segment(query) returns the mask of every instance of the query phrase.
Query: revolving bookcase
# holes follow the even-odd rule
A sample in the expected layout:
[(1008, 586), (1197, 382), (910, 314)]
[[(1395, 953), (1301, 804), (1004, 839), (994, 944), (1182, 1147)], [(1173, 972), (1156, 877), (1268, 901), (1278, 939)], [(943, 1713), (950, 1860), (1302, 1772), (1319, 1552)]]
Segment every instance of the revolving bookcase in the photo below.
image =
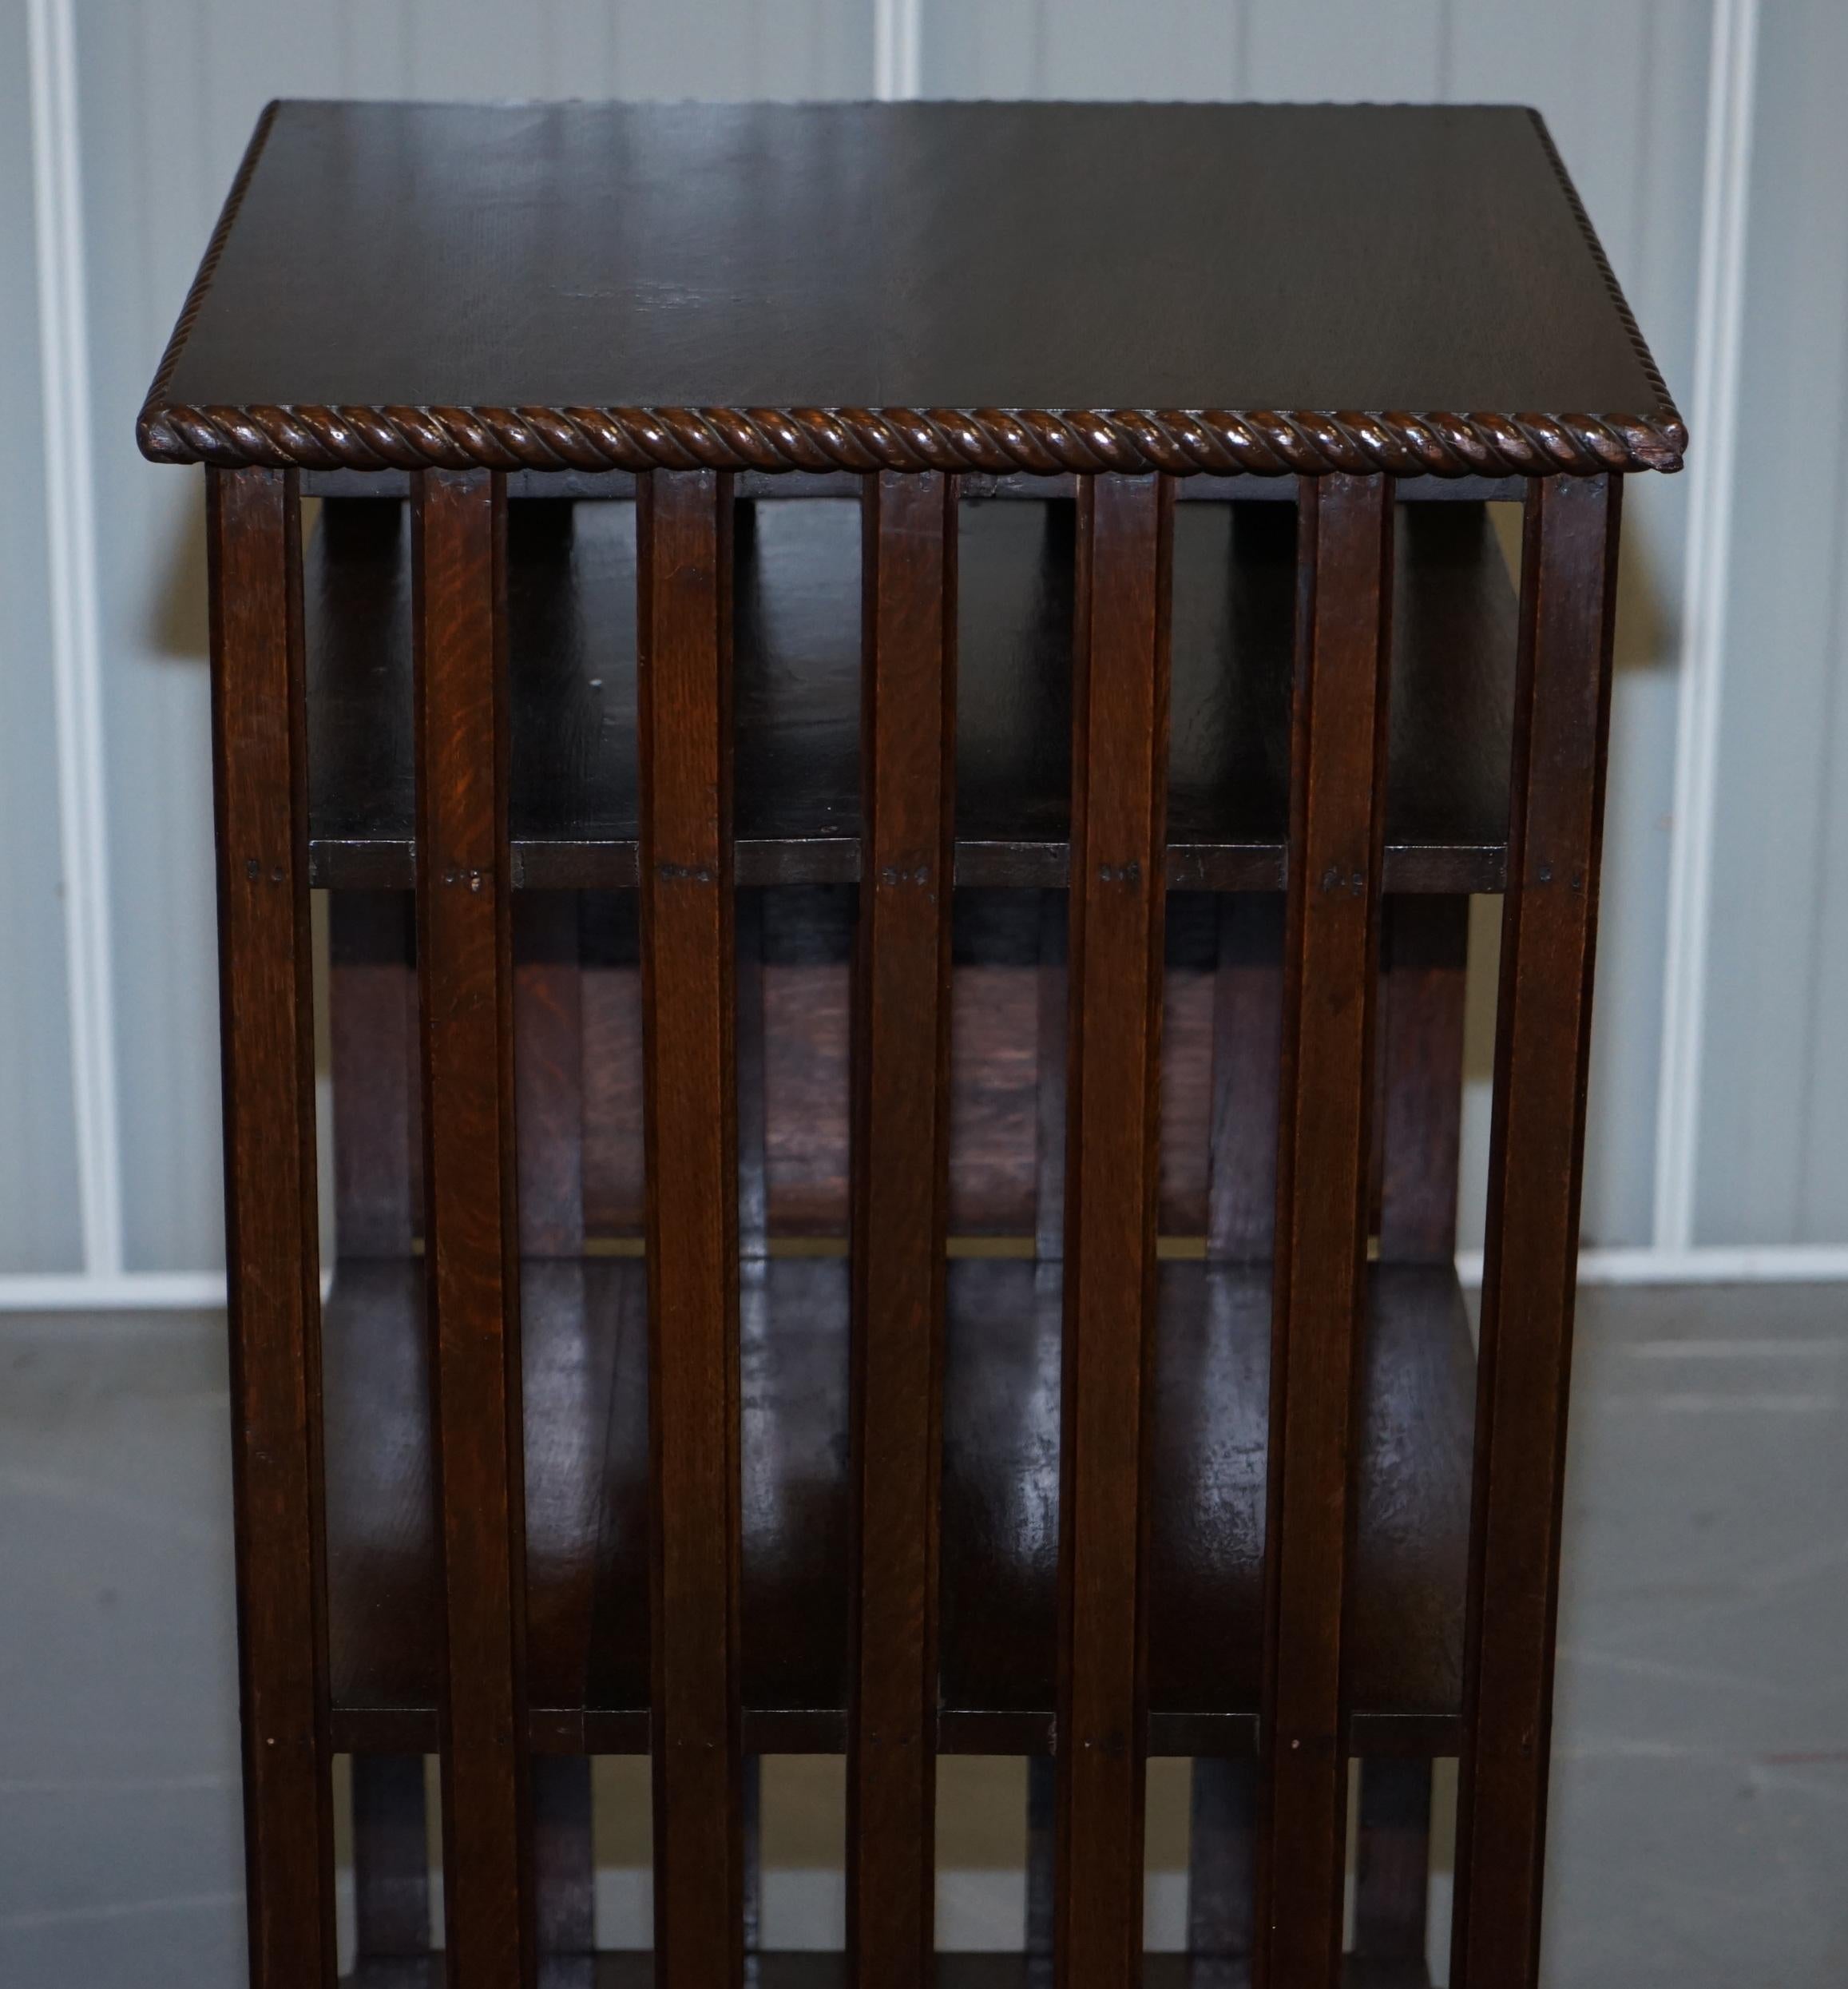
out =
[[(349, 1754), (358, 1983), (917, 1985), (1426, 1983), (1432, 1760), (1459, 1756), (1451, 1982), (1505, 1989), (1537, 1979), (1560, 1508), (1620, 497), (1627, 474), (1679, 468), (1684, 433), (1539, 118), (1518, 109), (1001, 105), (496, 107), (284, 104), (264, 113), (141, 421), (150, 458), (207, 465), (251, 1975), (264, 1989), (335, 1979), (334, 1757)], [(1029, 1756), (1025, 1946), (985, 1956), (934, 1950), (935, 1763), (955, 1752)], [(845, 1953), (763, 1952), (757, 1935), (757, 1761), (808, 1750), (847, 1757)], [(1479, 1334), (1454, 1268), (1470, 898), (1500, 897), (1500, 967)], [(653, 1951), (596, 1952), (591, 1757), (652, 1757)], [(1192, 1760), (1188, 1953), (1143, 1954), (1146, 1761)], [(326, 892), (332, 1165), (317, 1151), (314, 892)], [(423, 1757), (440, 1756), (443, 1927), (433, 1939)], [(318, 1237), (326, 1173), (339, 1250), (324, 1302)], [(1350, 1931), (1346, 1923), (1350, 1777), (1359, 1791)]]

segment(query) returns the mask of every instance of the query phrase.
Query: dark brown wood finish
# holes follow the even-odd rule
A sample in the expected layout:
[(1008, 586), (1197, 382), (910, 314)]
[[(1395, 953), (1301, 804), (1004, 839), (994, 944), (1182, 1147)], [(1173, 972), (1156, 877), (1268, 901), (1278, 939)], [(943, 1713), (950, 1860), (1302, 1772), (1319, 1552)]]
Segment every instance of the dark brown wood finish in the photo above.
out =
[(1496, 474), (1679, 466), (1683, 431), (1539, 117), (1516, 107), (930, 102), (895, 104), (283, 105), (268, 113), (143, 411), (141, 447), (160, 459), (291, 460), (318, 467), (486, 463), (506, 468), (922, 469)]
[(421, 1956), (431, 1951), (431, 1932), (425, 1765), (422, 1755), (358, 1755), (351, 1759), (356, 1956), (359, 1960)]
[(1449, 1262), (1455, 1255), (1461, 1122), (1469, 912), (1466, 897), (1391, 899), (1386, 905), (1380, 1088), (1383, 1108), (1378, 1135), (1382, 1161), (1378, 1233), (1380, 1255), (1390, 1261)]
[(533, 1980), (533, 1924), (526, 1740), (525, 1522), (514, 1102), (511, 886), (507, 837), (508, 691), (505, 641), (505, 495), (496, 472), (423, 474), (413, 497), (418, 870), (417, 903), (425, 1161), (426, 1302), (429, 1308), (443, 1657), (442, 1718), (447, 1962), (454, 1989), (498, 1989)]
[[(634, 732), (635, 517), (632, 505), (522, 502), (510, 506), (510, 641), (517, 669), (511, 807), (516, 884), (529, 888), (628, 888), (636, 883), (636, 750)], [(859, 518), (853, 504), (821, 498), (748, 507), (736, 547), (737, 874), (747, 886), (857, 882), (860, 854)], [(1292, 504), (1220, 502), (1180, 505), (1176, 518), (1168, 875), (1171, 888), (1280, 893), (1287, 832), (1295, 536)], [(1402, 506), (1396, 537), (1394, 655), (1399, 659), (1388, 786), (1386, 885), (1391, 891), (1499, 891), (1504, 864), (1517, 603), (1497, 542), (1480, 503)], [(1065, 889), (1069, 865), (1070, 682), (1076, 510), (1070, 499), (977, 502), (966, 494), (959, 522), (958, 884)], [(399, 510), (350, 498), (327, 503), (307, 556), (313, 881), (335, 888), (409, 887), (411, 837), (407, 536)]]
[(1144, 1616), (1148, 1365), (1155, 1307), (1159, 1108), (1172, 505), (1172, 481), (1100, 477), (1081, 491), (1074, 645), (1073, 837), (1064, 1351), (1061, 1387), (1058, 1799), (1055, 1967), (1061, 1989), (1125, 1989), (1138, 1979), (1140, 1959), (1147, 1686)]
[(235, 1533), (237, 1566), (249, 1967), (254, 1989), (316, 1989), (334, 1976), (333, 1852), (322, 1504), (320, 1324), (299, 500), (292, 471), (213, 472), (207, 480), (216, 826)]
[(1301, 486), (1299, 629), (1295, 695), (1291, 886), (1287, 903), (1268, 1484), (1263, 1745), (1265, 1830), (1259, 1864), (1259, 1979), (1275, 1989), (1331, 1989), (1338, 1977), (1345, 1856), (1351, 1487), (1368, 1228), (1366, 1208), (1387, 732), (1393, 505), (1387, 481), (1339, 477)]
[(342, 1257), (399, 1257), (409, 1253), (418, 1221), (418, 1182), (414, 1165), (418, 1126), (416, 991), (413, 942), (413, 903), (405, 893), (359, 891), (329, 895), (329, 1021), (335, 1114), (333, 1129), (338, 1247)]
[(742, 1804), (740, 1623), (740, 1368), (732, 810), (732, 488), (727, 475), (656, 471), (640, 498), (638, 666), (648, 1287), (652, 1737), (656, 1978), (666, 1989), (732, 1989), (743, 1979)]
[[(1056, 1538), (1062, 1278), (1058, 1263), (953, 1258), (946, 1288), (939, 1746), (951, 1752), (1045, 1753), (1051, 1748), (1057, 1632)], [(1239, 1756), (1253, 1751), (1260, 1693), (1263, 1501), (1271, 1308), (1269, 1267), (1164, 1261), (1155, 1326), (1148, 1598), (1151, 1752)], [(645, 1752), (648, 1743), (648, 1484), (644, 1266), (621, 1256), (573, 1266), (523, 1266), (528, 1405), (537, 1408), (543, 1375), (577, 1373), (589, 1400), (572, 1427), (608, 1432), (601, 1445), (561, 1439), (532, 1446), (528, 1494), (533, 1737), (538, 1749)], [(1473, 1365), (1468, 1311), (1451, 1266), (1378, 1266), (1370, 1281), (1350, 1654), (1353, 1744), (1362, 1753), (1455, 1753), (1458, 1741)], [(745, 1433), (742, 1695), (748, 1745), (769, 1752), (839, 1751), (847, 1728), (848, 1270), (843, 1257), (771, 1258), (763, 1270)], [(340, 1749), (406, 1752), (436, 1746), (434, 1582), (416, 1264), (343, 1265), (327, 1312), (335, 1739)], [(588, 1662), (588, 1687), (573, 1693), (567, 1681)]]
[(1460, 1785), (1452, 1980), (1461, 1989), (1518, 1989), (1537, 1980), (1560, 1542), (1609, 706), (1621, 480), (1608, 478), (1542, 481), (1528, 498), (1524, 538), (1521, 635), (1508, 891), (1504, 910), (1481, 1325), (1465, 1695), (1466, 1739)]
[(1432, 1781), (1430, 1764), (1424, 1760), (1375, 1757), (1360, 1763), (1354, 1915), (1354, 1952), (1372, 1960), (1404, 1963), (1423, 1969), (1426, 1955)]
[(847, 1938), (851, 1979), (874, 1989), (927, 1989), (933, 1979), (938, 1504), (949, 1144), (950, 891), (955, 739), (955, 553), (958, 507), (954, 478), (881, 474), (867, 478), (863, 521), (866, 601), (863, 717), (865, 843), (859, 930), (852, 1253), (851, 1663), (847, 1745)]

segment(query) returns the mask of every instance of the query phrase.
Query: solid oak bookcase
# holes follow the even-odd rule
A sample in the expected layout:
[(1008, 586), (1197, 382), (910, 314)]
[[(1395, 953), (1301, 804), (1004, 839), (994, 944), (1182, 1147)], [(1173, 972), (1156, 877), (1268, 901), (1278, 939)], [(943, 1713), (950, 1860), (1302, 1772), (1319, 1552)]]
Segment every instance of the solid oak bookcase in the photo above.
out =
[[(763, 1985), (1061, 1985), (1424, 1983), (1432, 1758), (1461, 1756), (1451, 1981), (1491, 1989), (1536, 1980), (1567, 1398), (1620, 496), (1625, 474), (1679, 467), (1685, 435), (1540, 119), (1520, 109), (1053, 105), (444, 106), (289, 103), (264, 112), (141, 420), (149, 457), (207, 465), (251, 1975), (265, 1989), (334, 1979), (333, 1756), (351, 1753), (359, 1983)], [(1013, 1956), (933, 1954), (934, 1761), (959, 1750), (1031, 1756), (1028, 1946)], [(847, 1757), (846, 1955), (757, 1951), (755, 1759), (810, 1749)], [(1454, 1270), (1468, 903), (1501, 894), (1500, 988), (1479, 1336)], [(655, 1951), (594, 1954), (590, 1756), (652, 1755)], [(1188, 1955), (1141, 1954), (1144, 1761), (1193, 1759)], [(327, 892), (338, 1259), (324, 1304), (318, 1260), (311, 893)], [(442, 1757), (445, 1951), (431, 1954), (422, 1757)], [(1352, 1942), (1343, 1937), (1350, 1762), (1359, 1781)], [(1513, 582), (1488, 506), (1523, 507)]]

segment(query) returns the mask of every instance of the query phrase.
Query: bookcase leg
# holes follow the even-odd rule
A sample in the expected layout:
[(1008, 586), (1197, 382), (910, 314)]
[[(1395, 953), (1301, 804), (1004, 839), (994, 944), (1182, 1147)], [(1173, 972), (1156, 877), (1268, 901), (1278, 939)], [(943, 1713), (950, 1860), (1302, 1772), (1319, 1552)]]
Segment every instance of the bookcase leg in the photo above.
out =
[(1141, 1968), (1146, 1701), (1140, 1558), (1146, 1479), (1146, 1371), (1156, 1292), (1160, 1052), (1163, 963), (1172, 479), (1098, 475), (1080, 481), (1069, 943), (1070, 991), (1061, 1462), (1055, 1974), (1063, 1989), (1130, 1989)]
[(1481, 1329), (1452, 1972), (1455, 1989), (1525, 1989), (1537, 1980), (1560, 1542), (1610, 685), (1620, 478), (1557, 477), (1535, 480), (1526, 497), (1507, 885), (1504, 907)]
[(1296, 649), (1269, 1427), (1258, 1979), (1279, 1989), (1334, 1989), (1340, 1969), (1346, 1814), (1346, 1697), (1343, 1642), (1355, 1378), (1365, 1290), (1386, 735), (1393, 497), (1390, 478), (1335, 475), (1299, 483), (1299, 616)]
[(238, 1598), (249, 1964), (253, 1989), (331, 1984), (335, 1966), (321, 1432), (320, 1323), (307, 848), (305, 682), (297, 478), (294, 470), (207, 470), (223, 1068), (234, 1511)]

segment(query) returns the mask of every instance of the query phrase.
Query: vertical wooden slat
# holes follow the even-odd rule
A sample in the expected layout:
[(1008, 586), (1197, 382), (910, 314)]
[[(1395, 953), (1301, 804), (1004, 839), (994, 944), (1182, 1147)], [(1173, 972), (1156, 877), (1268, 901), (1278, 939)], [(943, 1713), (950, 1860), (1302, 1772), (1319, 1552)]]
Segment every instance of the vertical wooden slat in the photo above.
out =
[(498, 473), (423, 471), (413, 488), (414, 702), (418, 800), (417, 879), (425, 1153), (426, 1295), (430, 1310), (444, 1638), (442, 1720), (447, 1967), (455, 1989), (500, 1989), (533, 1980), (534, 1939), (525, 1735), (523, 1464), (518, 1306), (510, 882), (506, 798), (509, 734), (505, 640), (505, 484)]
[(1386, 730), (1393, 490), (1389, 478), (1337, 476), (1302, 481), (1273, 1312), (1262, 1743), (1265, 1822), (1259, 1858), (1259, 1979), (1276, 1989), (1332, 1989), (1339, 1968), (1346, 1813), (1346, 1753), (1343, 1633), (1350, 1533), (1350, 1461), (1364, 1295)]
[(207, 471), (233, 1463), (250, 1976), (256, 1989), (332, 1983), (335, 1967), (332, 1844), (321, 1473), (321, 1391), (299, 510), (295, 471)]
[(940, 473), (884, 473), (864, 479), (864, 659), (862, 682), (863, 860), (856, 980), (852, 1227), (851, 1681), (847, 1745), (847, 1941), (851, 1979), (872, 1989), (923, 1989), (934, 1979), (937, 1560), (949, 1134), (950, 962), (954, 760), (956, 480)]
[(664, 1989), (729, 1989), (743, 1974), (742, 1789), (739, 1641), (740, 1502), (731, 669), (732, 487), (728, 475), (657, 470), (638, 479), (638, 680), (650, 1382), (652, 1661), (656, 1979)]
[(1482, 1303), (1452, 1980), (1461, 1989), (1517, 1989), (1537, 1979), (1562, 1495), (1611, 673), (1620, 481), (1604, 477), (1538, 480), (1526, 500), (1507, 894), (1505, 897)]
[(1145, 1377), (1155, 1299), (1172, 507), (1172, 480), (1104, 475), (1080, 480), (1074, 665), (1065, 1332), (1062, 1397), (1056, 1972), (1062, 1989), (1132, 1984), (1140, 1975), (1146, 1734), (1142, 1543), (1145, 1528)]

